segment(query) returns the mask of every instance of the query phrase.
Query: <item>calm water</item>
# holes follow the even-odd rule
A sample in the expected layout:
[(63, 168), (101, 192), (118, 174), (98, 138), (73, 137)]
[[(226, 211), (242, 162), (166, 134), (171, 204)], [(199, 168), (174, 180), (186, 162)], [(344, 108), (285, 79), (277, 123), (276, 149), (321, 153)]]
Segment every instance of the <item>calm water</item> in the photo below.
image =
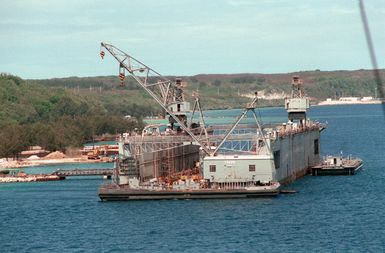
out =
[[(19, 184), (0, 184), (0, 252), (189, 252), (374, 252), (385, 252), (385, 193), (385, 123), (380, 105), (346, 106), (315, 107), (311, 109), (310, 118), (328, 122), (328, 128), (322, 134), (322, 155), (331, 153), (338, 154), (342, 150), (346, 153), (364, 158), (365, 167), (357, 176), (321, 177), (307, 176), (291, 185), (290, 189), (297, 189), (299, 193), (292, 195), (283, 195), (273, 199), (170, 201), (120, 202), (100, 202), (97, 196), (97, 189), (104, 181), (98, 178), (76, 179), (54, 182)], [(29, 171), (49, 172), (58, 168), (79, 167), (112, 166), (109, 164), (90, 165), (63, 165), (33, 168)], [(260, 114), (268, 116), (273, 120), (285, 118), (284, 109), (262, 109)]]

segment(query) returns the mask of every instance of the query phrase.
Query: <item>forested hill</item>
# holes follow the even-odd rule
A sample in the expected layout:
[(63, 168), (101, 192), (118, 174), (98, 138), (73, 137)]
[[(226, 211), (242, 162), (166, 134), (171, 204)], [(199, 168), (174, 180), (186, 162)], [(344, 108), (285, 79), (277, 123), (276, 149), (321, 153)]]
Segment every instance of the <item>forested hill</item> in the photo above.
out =
[[(119, 79), (115, 76), (78, 78), (74, 77), (39, 80), (25, 80), (9, 74), (0, 74), (0, 157), (13, 155), (32, 145), (39, 145), (48, 150), (63, 150), (72, 146), (79, 146), (86, 141), (106, 133), (115, 134), (142, 127), (141, 117), (160, 114), (160, 108), (153, 100), (132, 78), (127, 77), (123, 88), (119, 84)], [(312, 98), (313, 102), (330, 97), (347, 96), (370, 96), (374, 97), (378, 94), (372, 73), (368, 70), (357, 70), (355, 71), (311, 71), (281, 74), (213, 74), (190, 76), (181, 76), (185, 83), (185, 89), (186, 99), (191, 101), (192, 93), (198, 92), (204, 109), (241, 108), (250, 100), (250, 96), (256, 91), (263, 98), (259, 100), (260, 106), (274, 106), (283, 104), (283, 98), (290, 93), (292, 75), (299, 75), (304, 81), (306, 93)], [(139, 121), (127, 120), (122, 116), (131, 115)], [(385, 71), (381, 70), (383, 77)]]
[[(249, 100), (248, 95), (252, 95), (256, 90), (264, 99), (259, 100), (262, 106), (280, 105), (284, 104), (282, 98), (290, 93), (291, 85), (291, 79), (293, 75), (298, 75), (304, 80), (305, 90), (308, 96), (312, 98), (314, 104), (318, 100), (323, 100), (327, 98), (334, 98), (344, 96), (370, 96), (375, 97), (377, 93), (372, 70), (338, 71), (322, 71), (316, 70), (291, 73), (277, 74), (205, 74), (193, 76), (181, 76), (187, 85), (185, 91), (188, 97), (193, 92), (199, 91), (203, 106), (207, 109), (220, 108), (237, 108), (241, 107)], [(117, 76), (105, 76), (103, 77), (86, 77), (82, 78), (74, 77), (53, 79), (35, 80), (33, 81), (49, 87), (57, 87), (75, 90), (81, 90), (85, 93), (102, 100), (110, 99), (115, 94), (121, 92), (120, 101), (115, 101), (115, 103), (122, 104), (135, 104), (139, 105), (153, 102), (132, 78), (126, 78), (124, 87), (119, 87), (119, 80)], [(381, 70), (383, 76), (385, 74), (385, 70)], [(176, 77), (169, 76), (170, 80)], [(156, 104), (150, 104), (155, 108)]]
[[(32, 145), (39, 145), (48, 150), (64, 150), (69, 147), (77, 147), (96, 136), (108, 133), (113, 134), (129, 131), (137, 127), (140, 128), (142, 125), (140, 117), (148, 108), (133, 104), (128, 105), (118, 110), (113, 110), (116, 106), (111, 98), (101, 101), (90, 95), (72, 91), (64, 88), (54, 88), (40, 85), (36, 82), (27, 81), (23, 80), (18, 77), (6, 74), (0, 74), (0, 157), (6, 157), (14, 155)], [(128, 120), (122, 116), (129, 113), (138, 117), (138, 121)]]

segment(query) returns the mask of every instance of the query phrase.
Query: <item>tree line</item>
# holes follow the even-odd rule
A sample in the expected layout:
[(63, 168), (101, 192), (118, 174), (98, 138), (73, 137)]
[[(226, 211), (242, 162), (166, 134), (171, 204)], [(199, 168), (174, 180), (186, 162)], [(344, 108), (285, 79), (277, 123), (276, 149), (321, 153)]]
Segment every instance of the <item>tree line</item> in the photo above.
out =
[[(78, 95), (61, 88), (48, 88), (34, 82), (25, 81), (18, 77), (2, 74), (0, 78), (0, 157), (6, 157), (17, 156), (21, 151), (25, 150), (30, 146), (38, 145), (47, 150), (52, 151), (58, 150), (63, 151), (70, 147), (80, 147), (84, 143), (104, 134), (118, 134), (124, 132), (132, 132), (135, 128), (142, 129), (143, 125), (142, 117), (152, 112), (149, 108), (141, 105), (131, 104), (123, 107), (115, 106), (113, 101), (99, 101), (95, 98)], [(134, 119), (125, 119), (127, 114), (137, 117)]]
[(103, 114), (105, 115), (84, 115), (75, 117), (63, 116), (53, 121), (21, 124), (13, 122), (2, 123), (0, 134), (0, 157), (16, 157), (21, 151), (25, 150), (30, 146), (39, 146), (49, 151), (54, 151), (58, 150), (63, 151), (71, 147), (80, 147), (84, 143), (93, 140), (96, 136), (100, 136), (107, 133), (112, 134), (117, 134), (125, 132), (131, 132), (136, 128), (142, 128), (144, 123), (127, 119), (113, 115)]

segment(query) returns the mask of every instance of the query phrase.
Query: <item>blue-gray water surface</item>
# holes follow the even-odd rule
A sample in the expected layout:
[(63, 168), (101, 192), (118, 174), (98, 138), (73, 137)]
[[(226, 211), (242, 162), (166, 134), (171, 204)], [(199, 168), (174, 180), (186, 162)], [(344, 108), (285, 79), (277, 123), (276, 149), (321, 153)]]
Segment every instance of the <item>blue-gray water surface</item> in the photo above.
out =
[[(8, 184), (0, 184), (0, 252), (265, 252), (385, 252), (385, 193), (385, 123), (381, 105), (350, 105), (344, 106), (312, 107), (309, 113), (310, 118), (328, 123), (328, 128), (322, 132), (321, 146), (322, 154), (339, 154), (341, 150), (347, 155), (358, 156), (364, 160), (364, 169), (354, 176), (316, 177), (306, 176), (288, 187), (297, 190), (297, 194), (280, 196), (270, 199), (167, 201), (100, 202), (97, 193), (98, 187), (105, 182), (99, 178), (70, 178), (64, 181)], [(50, 172), (58, 168), (85, 167), (108, 167), (112, 164), (76, 164), (39, 167), (27, 169), (28, 172)], [(285, 110), (278, 108), (260, 109), (264, 122), (285, 119)], [(207, 112), (213, 115), (236, 116), (239, 110), (231, 111)]]

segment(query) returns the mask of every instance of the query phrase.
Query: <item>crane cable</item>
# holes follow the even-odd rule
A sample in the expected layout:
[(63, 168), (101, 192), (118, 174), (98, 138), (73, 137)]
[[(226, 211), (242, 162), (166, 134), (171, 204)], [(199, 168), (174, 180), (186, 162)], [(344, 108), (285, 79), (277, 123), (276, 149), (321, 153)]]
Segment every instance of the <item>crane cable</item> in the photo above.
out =
[[(378, 68), (377, 61), (373, 44), (366, 14), (364, 5), (363, 0), (359, 0), (359, 7), (361, 16), (361, 20), (363, 25), (364, 30), (368, 49), (369, 51), (372, 67), (372, 69), (375, 80), (380, 97), (383, 101), (384, 97), (383, 83), (380, 72)], [(385, 116), (385, 107), (383, 103), (383, 108), (384, 118)]]

